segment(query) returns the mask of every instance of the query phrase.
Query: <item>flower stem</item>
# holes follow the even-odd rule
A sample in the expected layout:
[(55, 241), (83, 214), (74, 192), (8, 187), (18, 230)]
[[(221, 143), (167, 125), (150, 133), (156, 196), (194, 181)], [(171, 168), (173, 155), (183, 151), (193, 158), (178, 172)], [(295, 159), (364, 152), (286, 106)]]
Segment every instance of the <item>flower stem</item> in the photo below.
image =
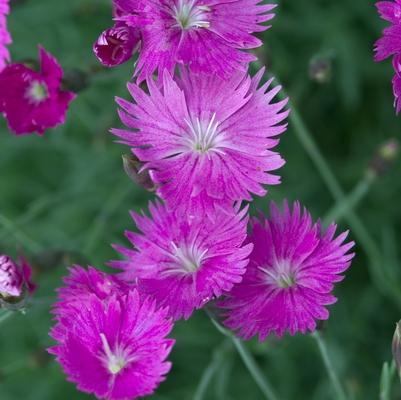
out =
[(394, 359), (389, 367), (388, 362), (384, 363), (381, 376), (380, 387), (380, 392), (379, 399), (382, 400), (391, 400), (391, 390), (393, 381), (396, 374), (396, 365), (394, 361)]
[(0, 325), (8, 319), (14, 314), (14, 312), (7, 310), (5, 311), (3, 311), (0, 315)]
[(271, 386), (255, 361), (250, 351), (246, 347), (243, 342), (234, 336), (231, 332), (227, 330), (223, 327), (208, 313), (209, 316), (216, 329), (224, 335), (231, 339), (240, 356), (246, 367), (262, 392), (266, 400), (279, 400), (275, 393)]
[(318, 331), (315, 331), (311, 336), (316, 340), (322, 358), (330, 379), (334, 389), (336, 393), (336, 400), (346, 400), (347, 398), (344, 391), (336, 372), (334, 368), (331, 360), (329, 356), (328, 350), (325, 342)]

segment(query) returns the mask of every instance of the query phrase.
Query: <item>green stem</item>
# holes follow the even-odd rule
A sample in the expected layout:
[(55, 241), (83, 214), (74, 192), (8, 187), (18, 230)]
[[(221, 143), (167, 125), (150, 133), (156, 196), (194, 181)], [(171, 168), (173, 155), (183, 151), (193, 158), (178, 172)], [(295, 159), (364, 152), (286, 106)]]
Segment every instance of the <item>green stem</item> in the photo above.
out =
[(0, 325), (8, 319), (14, 314), (14, 312), (7, 310), (8, 311), (3, 311), (0, 315)]
[(394, 363), (394, 359), (389, 367), (388, 362), (384, 363), (381, 376), (380, 387), (380, 392), (379, 399), (382, 400), (391, 400), (391, 390), (393, 381), (397, 371), (395, 361)]
[(194, 395), (193, 400), (204, 400), (206, 392), (214, 375), (217, 373), (223, 362), (225, 357), (224, 357), (231, 343), (227, 338), (224, 343), (220, 345), (215, 349), (213, 353), (212, 360), (205, 370), (203, 374), (200, 382)]
[(374, 180), (373, 176), (367, 173), (365, 176), (355, 187), (341, 202), (337, 202), (333, 208), (326, 215), (323, 220), (323, 225), (326, 226), (333, 221), (337, 222), (345, 216), (348, 213), (356, 208), (356, 207), (368, 193)]
[(271, 386), (255, 361), (250, 351), (246, 347), (242, 341), (237, 338), (229, 331), (224, 328), (208, 313), (209, 316), (216, 329), (224, 335), (231, 339), (241, 358), (248, 370), (260, 389), (264, 396), (266, 400), (279, 400), (275, 393)]
[(336, 372), (334, 368), (328, 352), (327, 347), (323, 339), (318, 331), (315, 331), (311, 336), (316, 340), (322, 358), (330, 379), (334, 389), (336, 393), (336, 400), (346, 400), (347, 398), (344, 391)]

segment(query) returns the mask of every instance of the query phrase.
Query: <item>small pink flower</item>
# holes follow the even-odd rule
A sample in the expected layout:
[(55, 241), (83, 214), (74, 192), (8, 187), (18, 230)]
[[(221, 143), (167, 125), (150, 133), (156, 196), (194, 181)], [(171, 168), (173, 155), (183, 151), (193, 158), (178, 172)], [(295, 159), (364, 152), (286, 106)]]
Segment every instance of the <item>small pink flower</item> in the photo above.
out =
[(10, 56), (7, 47), (11, 42), (11, 37), (7, 28), (7, 15), (9, 12), (9, 0), (0, 0), (0, 73), (6, 65), (6, 63), (10, 61)]
[(171, 367), (171, 363), (166, 361), (175, 341), (165, 337), (171, 332), (173, 324), (167, 317), (167, 309), (156, 308), (155, 301), (148, 298), (142, 298), (135, 288), (123, 294), (115, 295), (102, 299), (90, 292), (78, 294), (75, 302), (71, 305), (74, 312), (57, 307), (55, 311), (58, 322), (62, 321), (68, 327), (62, 336), (53, 333), (59, 331), (55, 328), (51, 334), (58, 343), (48, 351), (56, 357), (70, 381), (76, 384), (79, 390), (95, 395), (98, 399), (117, 400), (133, 400), (143, 396), (152, 394), (156, 388), (165, 378)]
[(69, 104), (75, 97), (74, 93), (66, 91), (60, 89), (63, 72), (60, 66), (54, 58), (42, 48), (39, 48), (41, 67), (41, 71), (37, 72), (29, 68), (22, 64), (12, 64), (7, 66), (0, 74), (0, 112), (4, 114), (8, 122), (9, 128), (14, 131), (17, 135), (35, 132), (43, 134), (46, 129), (54, 127), (60, 124), (64, 123), (67, 110)]
[(118, 21), (112, 28), (105, 30), (94, 44), (93, 49), (96, 56), (102, 64), (108, 67), (113, 67), (121, 64), (129, 60), (132, 56), (134, 52), (139, 48), (140, 36), (139, 30), (128, 26), (124, 23)]
[(33, 293), (36, 287), (36, 285), (31, 281), (32, 269), (24, 257), (20, 256), (18, 265), (9, 256), (2, 254), (4, 255), (0, 255), (0, 296), (5, 297), (3, 298), (13, 297), (17, 298), (22, 296), (25, 290), (29, 294)]
[(212, 220), (200, 212), (189, 219), (186, 213), (178, 211), (169, 211), (161, 203), (149, 204), (151, 218), (144, 215), (131, 214), (142, 234), (127, 232), (126, 236), (134, 246), (133, 250), (115, 245), (116, 250), (125, 256), (127, 260), (111, 262), (111, 266), (125, 270), (120, 276), (128, 282), (135, 282), (141, 291), (154, 297), (159, 305), (169, 308), (169, 313), (174, 319), (189, 318), (194, 310), (203, 307), (206, 303), (228, 291), (241, 280), (248, 262), (247, 258), (252, 249), (252, 244), (242, 245), (246, 237), (247, 215), (247, 207), (242, 210), (217, 210)]
[(303, 213), (298, 202), (294, 204), (292, 212), (285, 201), (284, 209), (281, 213), (275, 204), (271, 203), (271, 219), (262, 217), (252, 221), (252, 230), (247, 241), (253, 243), (254, 247), (247, 270), (241, 283), (235, 286), (221, 305), (226, 311), (225, 325), (238, 332), (240, 337), (249, 339), (257, 334), (262, 342), (272, 332), (281, 337), (288, 330), (292, 336), (297, 332), (305, 333), (316, 329), (316, 320), (327, 320), (329, 315), (326, 305), (332, 304), (337, 300), (332, 294), (335, 283), (343, 279), (342, 273), (349, 267), (354, 254), (347, 254), (354, 244), (353, 242), (344, 244), (348, 231), (335, 238), (336, 225), (331, 224), (325, 232), (319, 223), (313, 224), (309, 212), (305, 209)]

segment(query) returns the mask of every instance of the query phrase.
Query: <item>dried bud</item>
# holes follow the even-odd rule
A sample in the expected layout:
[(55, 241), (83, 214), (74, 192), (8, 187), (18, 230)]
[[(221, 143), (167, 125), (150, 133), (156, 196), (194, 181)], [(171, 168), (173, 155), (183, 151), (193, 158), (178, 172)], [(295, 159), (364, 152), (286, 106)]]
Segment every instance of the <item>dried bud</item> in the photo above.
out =
[(66, 69), (64, 75), (62, 82), (63, 88), (64, 90), (68, 90), (77, 93), (84, 90), (89, 86), (90, 82), (90, 78), (88, 73), (76, 68), (71, 69)]
[(369, 165), (368, 173), (372, 173), (376, 176), (382, 176), (391, 168), (399, 153), (399, 142), (396, 138), (392, 138), (387, 141), (380, 146), (371, 161)]
[(23, 302), (26, 294), (32, 294), (36, 287), (31, 280), (32, 271), (30, 266), (24, 258), (20, 256), (19, 264), (15, 263), (11, 258), (6, 255), (0, 255), (0, 304), (5, 307), (8, 305), (14, 305), (14, 306)]
[(123, 22), (117, 22), (112, 28), (105, 30), (94, 44), (93, 49), (96, 56), (103, 65), (109, 67), (114, 67), (128, 61), (139, 47), (140, 43), (140, 37), (139, 30), (128, 26)]
[(320, 84), (324, 84), (330, 82), (332, 75), (332, 61), (328, 58), (315, 58), (311, 60), (309, 67), (309, 73), (310, 79)]
[(393, 338), (392, 345), (392, 350), (393, 356), (397, 369), (399, 375), (401, 378), (401, 321), (399, 321), (396, 325), (396, 327)]
[(126, 173), (131, 179), (133, 181), (137, 184), (149, 191), (155, 191), (156, 187), (149, 174), (149, 171), (143, 169), (143, 163), (137, 158), (133, 155), (122, 155), (124, 169)]

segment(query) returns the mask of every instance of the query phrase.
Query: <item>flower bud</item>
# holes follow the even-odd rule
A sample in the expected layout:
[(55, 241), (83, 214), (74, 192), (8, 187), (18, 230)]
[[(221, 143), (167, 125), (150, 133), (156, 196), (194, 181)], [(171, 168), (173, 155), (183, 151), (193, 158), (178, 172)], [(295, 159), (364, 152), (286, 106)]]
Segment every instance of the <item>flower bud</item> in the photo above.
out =
[(368, 173), (372, 173), (376, 176), (382, 176), (391, 168), (399, 153), (399, 142), (396, 138), (392, 138), (385, 142), (378, 148), (369, 165)]
[(24, 258), (20, 256), (19, 264), (15, 263), (9, 256), (2, 254), (4, 255), (0, 255), (0, 305), (7, 307), (7, 305), (15, 305), (24, 300), (26, 294), (32, 294), (36, 287), (31, 280), (32, 271), (30, 266)]
[(393, 358), (395, 362), (399, 376), (401, 377), (401, 321), (399, 321), (396, 325), (396, 327), (393, 338), (392, 344), (392, 348)]
[(324, 84), (330, 82), (332, 74), (332, 63), (330, 59), (326, 58), (315, 58), (311, 60), (309, 67), (309, 73), (310, 79), (320, 84)]
[(143, 170), (143, 163), (133, 155), (122, 155), (124, 169), (126, 173), (131, 179), (133, 181), (137, 184), (149, 191), (154, 191), (156, 188), (154, 183), (151, 178), (148, 170)]
[(103, 65), (109, 67), (114, 67), (123, 63), (129, 60), (138, 48), (140, 43), (140, 37), (139, 30), (128, 26), (123, 22), (117, 22), (112, 28), (105, 30), (94, 44), (93, 49), (96, 56)]

